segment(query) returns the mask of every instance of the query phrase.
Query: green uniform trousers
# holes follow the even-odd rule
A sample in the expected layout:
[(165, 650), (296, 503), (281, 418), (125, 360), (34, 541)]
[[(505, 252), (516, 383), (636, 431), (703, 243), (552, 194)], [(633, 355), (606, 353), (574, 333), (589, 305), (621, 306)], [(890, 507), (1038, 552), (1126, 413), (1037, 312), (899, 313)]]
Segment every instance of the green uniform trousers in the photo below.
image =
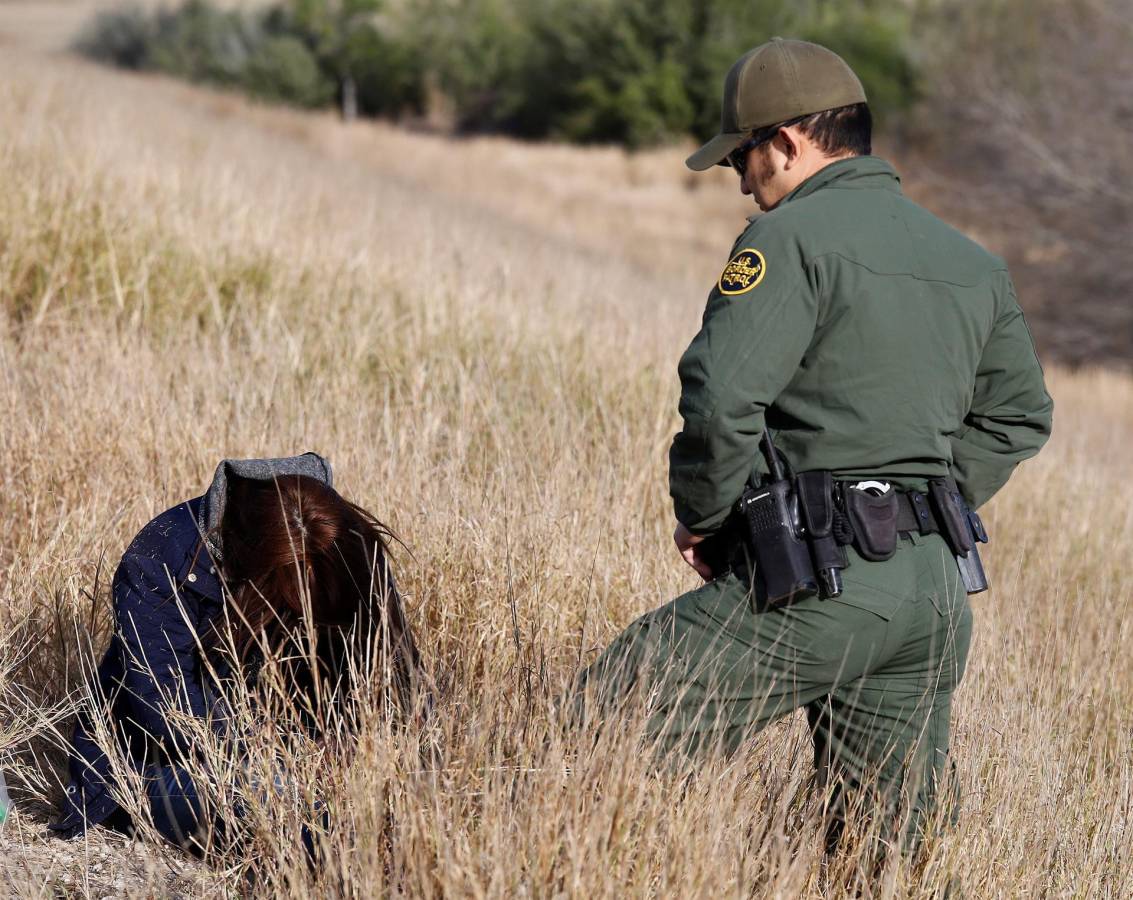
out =
[(843, 595), (833, 599), (812, 598), (770, 607), (751, 590), (742, 566), (638, 619), (580, 676), (576, 698), (580, 715), (596, 709), (606, 718), (630, 696), (649, 701), (648, 732), (662, 751), (675, 750), (689, 755), (718, 746), (729, 754), (757, 730), (805, 705), (813, 736), (819, 780), (834, 789), (833, 821), (852, 795), (891, 814), (894, 827), (905, 817), (903, 832), (915, 842), (925, 815), (934, 807), (939, 790), (950, 775), (948, 757), (951, 697), (962, 677), (970, 641), (972, 615), (952, 555), (939, 535), (902, 537), (895, 556), (884, 562), (868, 562), (851, 551)]

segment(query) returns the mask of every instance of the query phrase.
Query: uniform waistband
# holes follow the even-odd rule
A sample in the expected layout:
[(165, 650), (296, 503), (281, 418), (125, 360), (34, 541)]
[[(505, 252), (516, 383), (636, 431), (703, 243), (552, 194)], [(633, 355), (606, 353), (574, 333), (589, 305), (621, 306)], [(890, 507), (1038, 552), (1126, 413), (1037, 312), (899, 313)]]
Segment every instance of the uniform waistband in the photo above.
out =
[[(942, 528), (926, 493), (912, 489), (902, 490), (894, 488), (897, 494), (898, 506), (896, 527), (899, 534), (917, 533), (924, 535), (941, 533)], [(844, 491), (857, 482), (838, 482), (839, 488)]]

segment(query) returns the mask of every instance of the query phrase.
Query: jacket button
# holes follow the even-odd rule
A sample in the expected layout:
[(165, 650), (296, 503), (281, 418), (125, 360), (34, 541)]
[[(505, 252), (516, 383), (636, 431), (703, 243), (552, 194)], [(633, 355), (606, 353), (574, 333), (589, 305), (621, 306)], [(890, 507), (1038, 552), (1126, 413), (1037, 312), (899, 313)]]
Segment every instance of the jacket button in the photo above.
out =
[(187, 580), (192, 583), (197, 581), (197, 577), (195, 573), (194, 573), (189, 573)]
[(74, 784), (67, 787), (66, 792), (68, 795), (72, 795), (76, 792), (77, 788)]

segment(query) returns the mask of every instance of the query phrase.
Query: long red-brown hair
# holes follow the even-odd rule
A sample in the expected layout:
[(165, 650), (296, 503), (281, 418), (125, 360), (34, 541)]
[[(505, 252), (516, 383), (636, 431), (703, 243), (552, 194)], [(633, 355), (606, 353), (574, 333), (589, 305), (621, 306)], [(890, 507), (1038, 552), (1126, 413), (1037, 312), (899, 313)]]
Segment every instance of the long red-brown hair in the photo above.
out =
[(381, 659), (383, 669), (392, 677), (395, 696), (404, 707), (408, 704), (419, 669), (419, 657), (387, 559), (390, 532), (370, 513), (343, 498), (329, 486), (308, 476), (288, 475), (269, 480), (230, 478), (226, 504), (220, 528), (222, 570), (229, 589), (229, 637), (238, 655), (279, 652), (305, 621), (314, 627), (317, 636), (319, 673), (308, 672), (296, 676), (300, 681), (329, 676), (342, 678), (341, 660), (353, 647), (361, 658)]

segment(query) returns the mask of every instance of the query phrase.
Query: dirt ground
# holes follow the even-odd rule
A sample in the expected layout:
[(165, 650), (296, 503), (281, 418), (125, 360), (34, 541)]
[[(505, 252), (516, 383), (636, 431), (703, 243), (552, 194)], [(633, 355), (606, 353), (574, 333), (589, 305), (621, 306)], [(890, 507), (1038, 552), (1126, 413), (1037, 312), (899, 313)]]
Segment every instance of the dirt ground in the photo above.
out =
[(152, 884), (164, 884), (164, 896), (170, 898), (222, 896), (210, 871), (179, 854), (165, 854), (161, 850), (106, 829), (96, 828), (80, 840), (62, 841), (46, 828), (43, 814), (16, 812), (0, 829), (0, 895), (23, 898), (99, 897), (114, 900), (119, 898), (152, 896)]

